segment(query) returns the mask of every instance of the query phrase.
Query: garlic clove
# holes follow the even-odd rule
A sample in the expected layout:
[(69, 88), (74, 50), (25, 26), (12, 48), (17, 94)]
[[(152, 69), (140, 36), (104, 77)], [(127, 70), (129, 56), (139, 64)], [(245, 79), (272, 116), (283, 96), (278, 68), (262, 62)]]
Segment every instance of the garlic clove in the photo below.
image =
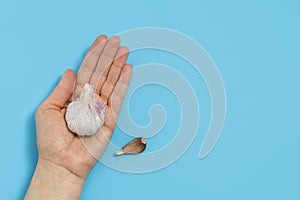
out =
[(141, 137), (140, 137), (132, 140), (123, 147), (122, 149), (115, 153), (116, 156), (126, 154), (137, 154), (141, 153), (145, 150), (146, 146), (146, 139)]

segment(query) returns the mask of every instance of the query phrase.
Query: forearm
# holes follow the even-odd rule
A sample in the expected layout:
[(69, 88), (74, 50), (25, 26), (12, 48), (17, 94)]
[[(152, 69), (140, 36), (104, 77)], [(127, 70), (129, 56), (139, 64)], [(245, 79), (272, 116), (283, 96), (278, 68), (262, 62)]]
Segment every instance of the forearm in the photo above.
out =
[(84, 183), (84, 180), (75, 175), (71, 173), (66, 169), (53, 163), (46, 161), (42, 159), (39, 159), (36, 168), (35, 172), (33, 176), (27, 192), (24, 199), (36, 200), (34, 199), (79, 199), (81, 194)]

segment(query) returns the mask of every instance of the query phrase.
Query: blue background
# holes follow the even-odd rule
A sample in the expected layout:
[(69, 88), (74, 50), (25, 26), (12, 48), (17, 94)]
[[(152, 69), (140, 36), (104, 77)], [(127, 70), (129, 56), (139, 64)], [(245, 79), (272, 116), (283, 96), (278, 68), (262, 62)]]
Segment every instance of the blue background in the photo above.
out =
[[(1, 103), (0, 186), (0, 199), (19, 199), (24, 196), (37, 160), (37, 150), (35, 144), (35, 130), (34, 111), (53, 88), (66, 68), (78, 69), (83, 55), (97, 35), (104, 33), (110, 36), (125, 30), (139, 27), (154, 26), (169, 28), (182, 32), (193, 38), (207, 50), (218, 66), (226, 87), (227, 97), (227, 118), (221, 138), (211, 154), (203, 160), (198, 160), (198, 152), (210, 119), (210, 104), (209, 95), (201, 77), (196, 76), (179, 58), (162, 52), (151, 50), (136, 52), (130, 56), (129, 61), (135, 66), (149, 62), (156, 62), (172, 66), (189, 79), (195, 90), (202, 91), (197, 94), (201, 108), (201, 116), (200, 129), (192, 145), (184, 155), (172, 165), (156, 172), (145, 174), (129, 174), (116, 171), (98, 163), (88, 177), (81, 199), (249, 199), (300, 199), (300, 162), (299, 158), (300, 144), (299, 116), (300, 110), (299, 78), (300, 14), (299, 1), (286, 0), (218, 1), (142, 1), (63, 1), (11, 0), (0, 2), (0, 13)], [(166, 89), (150, 85), (137, 91), (132, 98), (132, 104), (137, 105), (139, 109), (132, 109), (133, 119), (140, 124), (147, 124), (149, 120), (147, 110), (154, 103), (164, 104), (170, 117), (162, 134), (153, 137), (148, 151), (162, 147), (175, 135), (173, 129), (177, 127), (179, 111), (176, 100)], [(117, 128), (113, 140), (123, 145), (128, 138)]]

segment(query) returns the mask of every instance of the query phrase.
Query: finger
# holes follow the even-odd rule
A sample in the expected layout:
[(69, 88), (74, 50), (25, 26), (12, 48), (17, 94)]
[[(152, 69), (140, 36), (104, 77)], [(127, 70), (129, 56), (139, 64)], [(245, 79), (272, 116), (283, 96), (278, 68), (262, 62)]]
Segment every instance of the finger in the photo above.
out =
[(100, 95), (102, 100), (107, 103), (107, 101), (113, 90), (119, 78), (121, 71), (123, 67), (126, 63), (128, 57), (128, 53), (129, 51), (126, 47), (122, 46), (123, 47), (119, 47), (112, 65), (108, 73), (107, 78), (104, 83), (101, 89)]
[(80, 94), (85, 83), (88, 83), (94, 71), (98, 61), (106, 42), (107, 38), (105, 35), (100, 35), (93, 44), (88, 52), (85, 57), (78, 72), (77, 80), (75, 90), (73, 97), (75, 99), (80, 96)]
[(63, 108), (66, 102), (67, 102), (71, 95), (72, 95), (76, 79), (76, 75), (75, 74), (72, 70), (68, 69), (69, 70), (66, 70), (63, 76), (60, 81), (56, 87), (46, 100), (45, 103), (56, 106), (59, 108)]
[(107, 36), (105, 35), (100, 35), (100, 37), (99, 35), (93, 43), (88, 52), (90, 52), (92, 50), (98, 45), (102, 43), (107, 40)]
[[(113, 114), (109, 115), (106, 115), (105, 122), (103, 126), (98, 130), (96, 134), (91, 137), (85, 138), (84, 139), (84, 143), (90, 153), (98, 160), (99, 160), (110, 140), (112, 136), (116, 123), (117, 115), (114, 119)], [(115, 105), (115, 110), (118, 114), (123, 100), (129, 83), (131, 77), (131, 73), (132, 69), (131, 65), (126, 64), (123, 68), (122, 70), (118, 81), (110, 99), (109, 101)]]
[(108, 106), (111, 110), (112, 114), (105, 119), (105, 123), (103, 123), (112, 129), (112, 130), (115, 128), (119, 112), (121, 107), (131, 78), (132, 70), (132, 66), (128, 64), (126, 64), (123, 68), (121, 72), (120, 77), (110, 97), (108, 102)]
[(101, 88), (107, 77), (107, 75), (112, 63), (120, 44), (120, 38), (116, 36), (112, 36), (107, 42), (100, 57), (96, 67), (92, 76), (90, 80), (90, 84), (95, 86), (95, 91), (98, 95), (100, 92)]

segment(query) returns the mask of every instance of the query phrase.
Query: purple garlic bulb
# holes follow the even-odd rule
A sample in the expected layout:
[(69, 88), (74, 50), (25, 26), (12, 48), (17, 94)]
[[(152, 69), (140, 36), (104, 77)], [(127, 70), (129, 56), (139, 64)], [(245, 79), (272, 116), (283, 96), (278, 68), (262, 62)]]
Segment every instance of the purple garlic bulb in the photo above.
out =
[(95, 98), (94, 93), (94, 88), (91, 84), (86, 83), (82, 92), (79, 98), (75, 100), (68, 105), (65, 117), (68, 127), (72, 132), (80, 136), (90, 136), (95, 134), (99, 129), (103, 125), (106, 114), (106, 110), (104, 105)]

